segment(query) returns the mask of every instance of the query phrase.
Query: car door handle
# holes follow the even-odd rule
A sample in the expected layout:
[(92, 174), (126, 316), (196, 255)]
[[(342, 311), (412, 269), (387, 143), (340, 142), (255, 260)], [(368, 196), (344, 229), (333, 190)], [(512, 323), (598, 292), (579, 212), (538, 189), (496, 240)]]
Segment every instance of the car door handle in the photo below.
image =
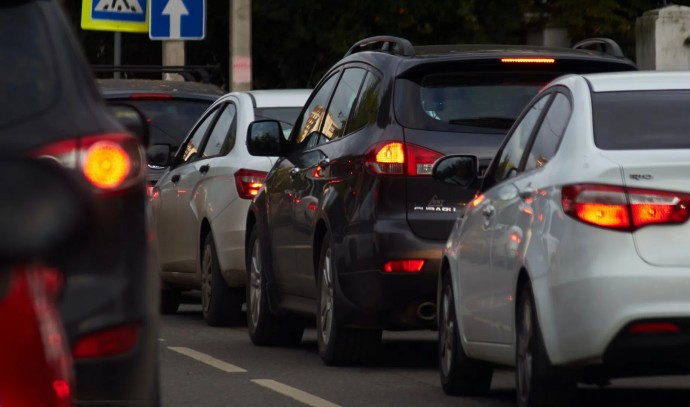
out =
[(482, 213), (484, 217), (489, 218), (494, 215), (495, 209), (493, 205), (487, 205), (482, 209)]
[(199, 169), (199, 172), (203, 174), (205, 174), (209, 171), (210, 167), (208, 164), (204, 164), (206, 165), (202, 165)]
[(326, 157), (319, 161), (318, 166), (322, 168), (325, 168), (329, 166), (331, 162), (330, 163), (330, 159)]
[(524, 191), (520, 191), (519, 193), (519, 197), (524, 200), (532, 198), (533, 194), (533, 191), (531, 190), (526, 190)]
[(180, 175), (178, 174), (176, 174), (171, 177), (171, 182), (173, 183), (177, 183), (180, 179)]
[(289, 175), (294, 178), (295, 177), (300, 174), (301, 169), (297, 167), (293, 167), (289, 172)]

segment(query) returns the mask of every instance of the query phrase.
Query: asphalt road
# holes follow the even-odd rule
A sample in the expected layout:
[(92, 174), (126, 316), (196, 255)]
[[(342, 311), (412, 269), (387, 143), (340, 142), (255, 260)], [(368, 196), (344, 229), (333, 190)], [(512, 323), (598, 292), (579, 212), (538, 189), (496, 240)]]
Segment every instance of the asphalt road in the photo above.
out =
[[(513, 370), (499, 369), (494, 375), (491, 393), (484, 398), (457, 398), (446, 396), (441, 390), (436, 359), (436, 332), (425, 331), (405, 332), (385, 332), (381, 361), (372, 366), (358, 367), (329, 367), (322, 364), (317, 352), (316, 337), (313, 328), (306, 331), (302, 344), (297, 348), (259, 348), (251, 344), (245, 327), (229, 328), (212, 328), (204, 324), (199, 304), (185, 304), (177, 315), (162, 317), (160, 345), (161, 359), (161, 379), (163, 407), (268, 406), (305, 407), (394, 406), (398, 407), (415, 406), (514, 406), (515, 390)], [(690, 405), (690, 376), (618, 380), (606, 388), (581, 386), (576, 397), (577, 404), (582, 406), (669, 407)]]

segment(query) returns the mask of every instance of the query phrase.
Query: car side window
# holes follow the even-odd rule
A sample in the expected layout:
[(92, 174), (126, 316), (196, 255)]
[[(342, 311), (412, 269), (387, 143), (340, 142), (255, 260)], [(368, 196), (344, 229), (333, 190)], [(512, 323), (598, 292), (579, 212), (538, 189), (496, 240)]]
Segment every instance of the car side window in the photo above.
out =
[(215, 117), (218, 110), (216, 107), (215, 109), (205, 116), (182, 147), (182, 156), (178, 158), (177, 165), (197, 160), (199, 157), (199, 152), (201, 145), (208, 130)]
[(334, 74), (323, 84), (309, 104), (301, 119), (301, 126), (299, 131), (296, 135), (295, 144), (302, 149), (310, 148), (320, 143), (319, 139), (321, 138), (320, 129), (326, 113), (326, 108), (328, 104), (329, 98), (335, 85), (338, 75)]
[(562, 138), (572, 112), (572, 107), (569, 99), (564, 93), (557, 93), (542, 122), (535, 138), (533, 146), (528, 154), (525, 167), (525, 171), (544, 166), (555, 154)]
[(237, 110), (235, 104), (228, 103), (220, 114), (209, 136), (202, 153), (202, 157), (222, 156), (228, 154), (234, 145), (236, 134), (235, 122)]
[(337, 86), (328, 109), (328, 113), (325, 119), (321, 133), (327, 139), (319, 141), (324, 142), (336, 139), (345, 135), (346, 125), (364, 78), (366, 74), (366, 70), (359, 68), (348, 68), (344, 72)]
[(501, 150), (501, 154), (494, 175), (495, 182), (499, 182), (513, 176), (517, 173), (521, 159), (529, 141), (531, 135), (551, 95), (547, 95), (539, 100), (530, 107), (527, 113), (523, 116), (518, 124), (510, 135), (510, 138)]
[(376, 122), (378, 111), (379, 88), (380, 78), (369, 71), (366, 77), (358, 98), (357, 104), (347, 125), (346, 134), (352, 133)]

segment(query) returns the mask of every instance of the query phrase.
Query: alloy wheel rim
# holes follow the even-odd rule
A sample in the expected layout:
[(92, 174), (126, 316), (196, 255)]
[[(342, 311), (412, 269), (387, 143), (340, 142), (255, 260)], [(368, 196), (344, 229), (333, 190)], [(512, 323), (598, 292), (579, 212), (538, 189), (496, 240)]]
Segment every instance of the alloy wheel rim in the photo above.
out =
[(440, 340), (442, 367), (444, 375), (448, 376), (450, 372), (454, 355), (453, 342), (453, 337), (455, 330), (454, 322), (451, 313), (451, 305), (449, 296), (446, 289), (443, 294), (442, 303), (442, 316), (443, 320), (441, 326), (441, 330)]
[(202, 307), (204, 312), (207, 313), (210, 307), (212, 292), (211, 294), (212, 276), (212, 254), (209, 245), (206, 245), (204, 249), (202, 261), (202, 283), (201, 287), (202, 295)]
[(333, 284), (331, 272), (331, 252), (330, 248), (325, 253), (323, 265), (321, 273), (321, 280), (320, 323), (320, 332), (324, 344), (328, 344), (330, 338), (333, 321)]
[(257, 327), (259, 316), (260, 311), (262, 290), (261, 287), (261, 261), (259, 243), (256, 241), (252, 249), (252, 254), (250, 270), (250, 283), (249, 287), (250, 311), (252, 326)]
[(522, 322), (519, 329), (518, 338), (518, 355), (517, 360), (518, 388), (521, 399), (525, 400), (528, 398), (530, 391), (533, 357), (531, 349), (531, 341), (533, 340), (532, 313), (530, 300), (526, 300), (522, 310)]

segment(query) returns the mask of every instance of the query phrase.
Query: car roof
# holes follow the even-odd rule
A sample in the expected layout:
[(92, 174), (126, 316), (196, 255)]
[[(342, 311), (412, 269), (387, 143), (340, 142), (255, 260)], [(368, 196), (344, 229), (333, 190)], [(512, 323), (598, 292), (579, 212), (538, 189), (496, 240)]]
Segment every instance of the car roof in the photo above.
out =
[(289, 106), (301, 107), (305, 104), (307, 99), (311, 93), (311, 89), (273, 89), (271, 90), (255, 90), (243, 92), (251, 96), (255, 108)]
[(105, 98), (127, 96), (136, 93), (163, 93), (182, 98), (197, 98), (209, 100), (214, 100), (221, 96), (224, 92), (216, 85), (196, 82), (174, 81), (142, 79), (98, 79), (97, 82), (101, 93)]
[(589, 83), (594, 92), (638, 91), (647, 90), (686, 90), (690, 89), (690, 71), (637, 71), (633, 72), (603, 73), (582, 75)]

